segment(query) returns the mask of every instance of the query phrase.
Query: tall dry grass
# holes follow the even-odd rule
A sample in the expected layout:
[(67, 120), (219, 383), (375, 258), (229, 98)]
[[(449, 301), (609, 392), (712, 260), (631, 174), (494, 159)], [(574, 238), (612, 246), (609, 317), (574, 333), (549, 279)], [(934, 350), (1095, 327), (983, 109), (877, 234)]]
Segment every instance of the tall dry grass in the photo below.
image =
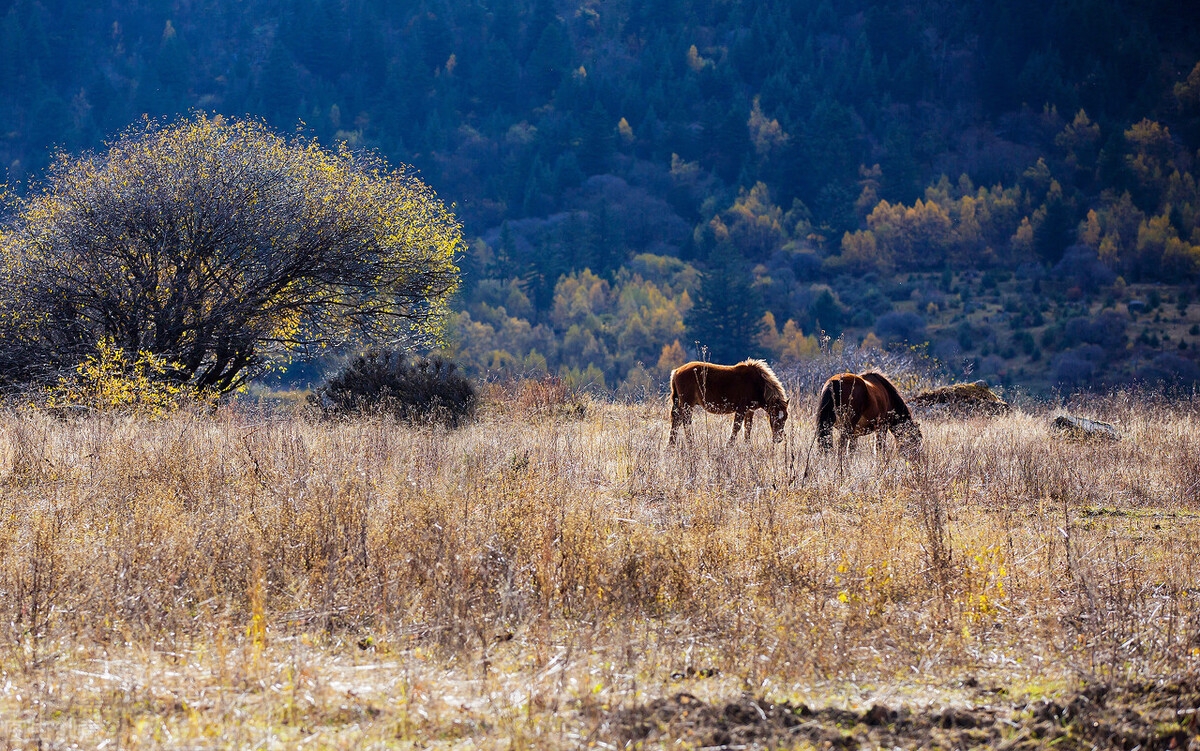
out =
[[(679, 687), (715, 697), (743, 692), (808, 697), (852, 685), (879, 692), (985, 677), (1016, 690), (1046, 690), (1076, 679), (1136, 680), (1193, 674), (1200, 661), (1200, 429), (1197, 412), (1120, 395), (1080, 406), (1092, 416), (1117, 421), (1127, 439), (1115, 444), (1073, 443), (1052, 437), (1047, 414), (1023, 412), (995, 420), (927, 420), (925, 457), (914, 464), (861, 448), (844, 473), (814, 453), (814, 472), (803, 478), (812, 426), (799, 404), (784, 446), (771, 445), (762, 428), (751, 446), (725, 447), (729, 418), (698, 419), (693, 442), (668, 450), (665, 406), (593, 404), (531, 410), (519, 399), (493, 404), (476, 424), (457, 431), (408, 427), (389, 421), (325, 422), (234, 408), (155, 421), (105, 417), (64, 421), (33, 412), (8, 412), (0, 424), (0, 744), (233, 745), (463, 743), (517, 747), (573, 746), (600, 739), (613, 713)], [(556, 401), (539, 390), (523, 400)]]

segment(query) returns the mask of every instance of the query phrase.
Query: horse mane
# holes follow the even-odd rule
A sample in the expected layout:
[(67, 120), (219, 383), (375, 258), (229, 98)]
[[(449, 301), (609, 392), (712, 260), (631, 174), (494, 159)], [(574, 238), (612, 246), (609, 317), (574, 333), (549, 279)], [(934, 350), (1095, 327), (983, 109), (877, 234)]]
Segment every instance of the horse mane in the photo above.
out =
[(863, 379), (887, 391), (893, 403), (893, 410), (900, 421), (913, 421), (913, 415), (896, 388), (886, 376), (876, 371), (870, 371), (860, 374)]
[(787, 402), (786, 390), (770, 366), (764, 360), (751, 358), (742, 361), (737, 365), (750, 367), (758, 370), (763, 378), (768, 400), (772, 397), (781, 402)]

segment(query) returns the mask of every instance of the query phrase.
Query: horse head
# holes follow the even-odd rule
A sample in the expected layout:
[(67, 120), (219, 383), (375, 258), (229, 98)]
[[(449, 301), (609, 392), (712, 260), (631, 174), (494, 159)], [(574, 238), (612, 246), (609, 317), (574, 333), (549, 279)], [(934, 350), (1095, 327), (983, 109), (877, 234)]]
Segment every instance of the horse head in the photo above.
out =
[(904, 420), (894, 425), (892, 430), (897, 439), (898, 448), (906, 458), (912, 459), (921, 454), (923, 443), (923, 437), (918, 424), (912, 420)]

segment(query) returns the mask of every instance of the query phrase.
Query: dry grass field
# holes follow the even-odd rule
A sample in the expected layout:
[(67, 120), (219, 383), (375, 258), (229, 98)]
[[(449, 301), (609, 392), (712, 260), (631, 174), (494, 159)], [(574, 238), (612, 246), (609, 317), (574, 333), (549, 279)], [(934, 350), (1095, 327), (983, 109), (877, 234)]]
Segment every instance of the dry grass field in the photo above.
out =
[(724, 446), (729, 417), (698, 418), (693, 442), (670, 451), (663, 404), (573, 406), (526, 392), (494, 400), (476, 423), (456, 431), (408, 427), (384, 420), (322, 421), (235, 408), (150, 421), (117, 416), (64, 420), (25, 410), (0, 414), (0, 748), (657, 748), (997, 747), (1020, 748), (1187, 748), (1200, 740), (1200, 404), (1176, 410), (1125, 395), (1073, 405), (1075, 412), (1117, 423), (1125, 438), (1119, 443), (1070, 442), (1049, 433), (1050, 412), (1019, 410), (1006, 418), (924, 419), (925, 457), (912, 465), (862, 446), (844, 474), (816, 456), (810, 477), (802, 478), (812, 427), (808, 404), (796, 409), (784, 445), (771, 445), (763, 423), (751, 445)]

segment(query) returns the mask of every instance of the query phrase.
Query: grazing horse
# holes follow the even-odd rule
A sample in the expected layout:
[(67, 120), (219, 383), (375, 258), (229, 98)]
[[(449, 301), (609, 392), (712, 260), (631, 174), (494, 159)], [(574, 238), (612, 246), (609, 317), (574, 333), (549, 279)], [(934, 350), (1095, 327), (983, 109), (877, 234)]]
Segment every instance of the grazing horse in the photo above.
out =
[(784, 387), (765, 361), (753, 359), (747, 359), (735, 365), (727, 366), (694, 361), (673, 370), (671, 374), (671, 426), (669, 444), (674, 445), (680, 425), (690, 432), (693, 407), (699, 405), (709, 412), (719, 414), (734, 413), (733, 429), (729, 443), (734, 441), (744, 422), (746, 442), (750, 440), (754, 409), (762, 408), (766, 411), (770, 422), (773, 440), (779, 443), (783, 438), (783, 428), (788, 416), (788, 401)]
[(873, 432), (877, 433), (876, 443), (878, 452), (882, 452), (886, 433), (890, 430), (897, 439), (897, 444), (903, 454), (913, 456), (919, 451), (922, 440), (921, 432), (908, 407), (893, 384), (881, 374), (874, 371), (861, 374), (845, 373), (833, 376), (826, 381), (820, 393), (818, 404), (816, 439), (824, 452), (832, 449), (832, 432), (835, 427), (839, 429), (838, 462), (840, 468), (845, 460), (847, 447), (853, 453), (858, 437)]

